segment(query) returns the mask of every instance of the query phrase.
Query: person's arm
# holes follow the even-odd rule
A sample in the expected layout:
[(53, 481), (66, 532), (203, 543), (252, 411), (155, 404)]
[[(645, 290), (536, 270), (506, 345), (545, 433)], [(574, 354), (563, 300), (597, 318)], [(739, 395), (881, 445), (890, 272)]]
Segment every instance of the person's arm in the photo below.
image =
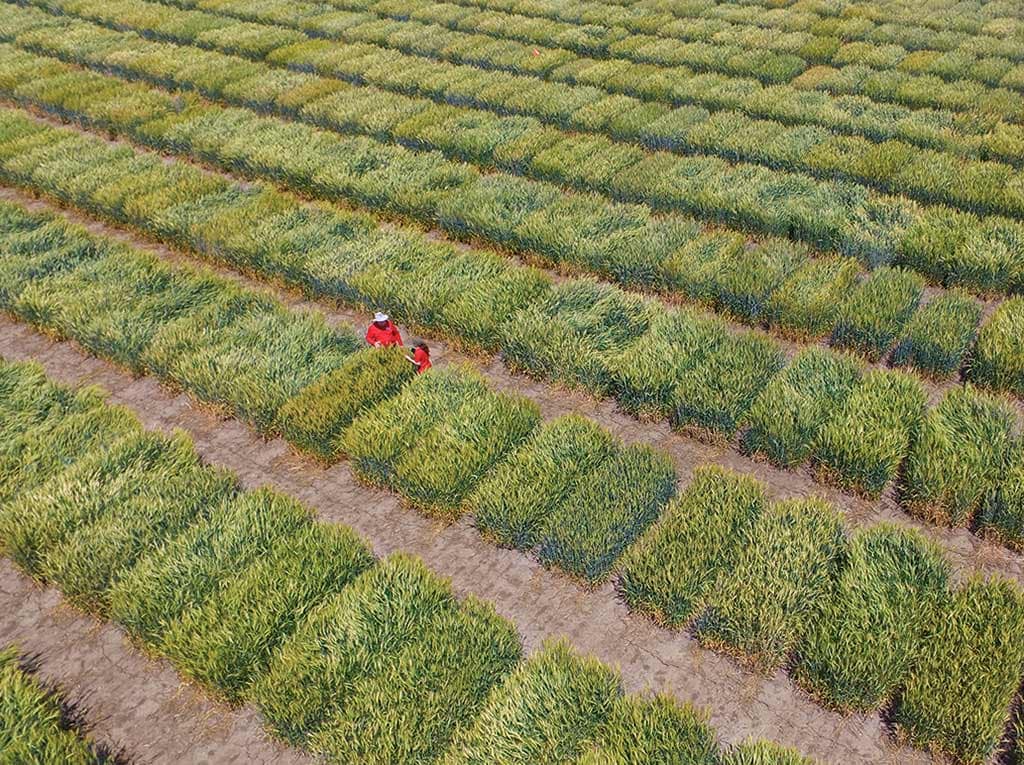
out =
[(405, 354), (404, 358), (408, 361), (413, 364), (418, 368), (422, 364), (413, 358)]

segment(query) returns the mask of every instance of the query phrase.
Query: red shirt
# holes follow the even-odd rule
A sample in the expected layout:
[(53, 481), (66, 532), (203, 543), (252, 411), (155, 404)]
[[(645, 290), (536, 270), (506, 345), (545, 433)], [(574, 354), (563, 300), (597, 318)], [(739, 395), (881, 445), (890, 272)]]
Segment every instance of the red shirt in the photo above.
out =
[(418, 347), (414, 349), (413, 357), (414, 361), (417, 365), (417, 372), (419, 375), (432, 367), (429, 355), (424, 349)]
[(383, 329), (378, 327), (376, 323), (371, 323), (367, 330), (365, 338), (367, 343), (371, 345), (379, 343), (383, 346), (389, 346), (393, 345), (402, 346), (403, 344), (401, 336), (397, 327), (392, 322), (388, 321)]

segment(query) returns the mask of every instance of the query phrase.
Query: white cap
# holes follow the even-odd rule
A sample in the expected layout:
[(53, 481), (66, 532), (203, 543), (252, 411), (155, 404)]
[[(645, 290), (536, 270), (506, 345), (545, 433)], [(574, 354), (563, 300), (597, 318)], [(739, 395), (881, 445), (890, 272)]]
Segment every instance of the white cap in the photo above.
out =
[(376, 312), (374, 318), (374, 322), (383, 322), (388, 321), (389, 318), (388, 315), (382, 312)]

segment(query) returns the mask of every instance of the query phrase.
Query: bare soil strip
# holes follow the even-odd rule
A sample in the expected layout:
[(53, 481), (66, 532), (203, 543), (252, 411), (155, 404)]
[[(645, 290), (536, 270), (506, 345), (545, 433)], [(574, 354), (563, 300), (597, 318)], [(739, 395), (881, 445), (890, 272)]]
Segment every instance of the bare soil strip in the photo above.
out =
[(108, 623), (101, 623), (64, 605), (57, 590), (41, 588), (19, 572), (8, 559), (0, 559), (0, 643), (16, 643), (22, 651), (38, 663), (38, 679), (61, 686), (62, 696), (76, 705), (90, 736), (135, 765), (163, 763), (205, 763), (221, 765), (297, 765), (313, 761), (303, 753), (274, 743), (264, 734), (258, 714), (252, 707), (233, 711), (204, 697), (198, 690), (183, 684), (168, 663), (151, 661), (131, 646), (123, 632)]

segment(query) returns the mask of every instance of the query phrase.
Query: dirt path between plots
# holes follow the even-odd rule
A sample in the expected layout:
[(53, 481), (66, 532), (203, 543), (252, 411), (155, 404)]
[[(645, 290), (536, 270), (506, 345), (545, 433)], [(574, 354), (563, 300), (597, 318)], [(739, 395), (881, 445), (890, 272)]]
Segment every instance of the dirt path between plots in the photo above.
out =
[[(429, 337), (433, 362), (439, 365), (456, 362), (471, 364), (483, 374), (495, 389), (528, 396), (540, 406), (543, 417), (549, 418), (572, 412), (586, 415), (628, 443), (646, 443), (663, 450), (673, 457), (681, 484), (688, 483), (696, 466), (712, 463), (754, 476), (766, 484), (770, 495), (779, 499), (821, 496), (834, 504), (842, 513), (848, 525), (853, 528), (885, 521), (917, 529), (944, 549), (958, 575), (1001, 574), (1024, 584), (1024, 556), (1003, 546), (981, 538), (967, 530), (941, 527), (913, 518), (901, 509), (892, 485), (879, 500), (866, 500), (816, 482), (808, 466), (796, 471), (786, 471), (744, 456), (738, 449), (736, 439), (730, 444), (708, 444), (673, 431), (667, 422), (644, 423), (618, 409), (613, 400), (600, 400), (580, 392), (570, 391), (511, 372), (498, 356), (471, 356), (458, 352), (434, 337)], [(268, 292), (294, 310), (320, 311), (330, 325), (363, 330), (369, 317), (358, 311), (322, 300), (312, 301), (296, 291), (242, 275), (236, 271), (153, 242), (133, 232), (107, 224), (8, 187), (0, 186), (0, 199), (17, 202), (33, 210), (54, 212), (100, 236), (109, 237), (152, 253), (165, 260), (194, 267), (200, 264), (228, 279), (252, 289)], [(415, 337), (403, 328), (403, 338)]]
[(258, 713), (252, 709), (230, 710), (209, 700), (194, 688), (184, 685), (166, 662), (152, 662), (132, 647), (119, 629), (79, 613), (63, 603), (57, 590), (40, 588), (5, 559), (0, 559), (0, 644), (14, 643), (39, 665), (37, 678), (60, 687), (63, 698), (77, 705), (90, 736), (115, 752), (120, 750), (126, 760), (134, 765), (165, 763), (193, 763), (197, 765), (296, 765), (313, 761), (302, 752), (273, 743), (263, 733)]
[[(663, 691), (710, 710), (711, 722), (725, 742), (734, 743), (750, 737), (766, 737), (794, 747), (829, 764), (852, 765), (863, 763), (928, 763), (927, 754), (895, 746), (877, 715), (845, 718), (826, 710), (794, 686), (782, 671), (766, 678), (747, 671), (728, 658), (703, 649), (688, 635), (659, 628), (645, 617), (630, 614), (609, 583), (591, 593), (518, 551), (501, 550), (482, 540), (467, 519), (447, 527), (403, 508), (395, 495), (358, 484), (345, 462), (325, 469), (294, 453), (282, 439), (266, 442), (238, 420), (223, 420), (185, 395), (172, 395), (153, 376), (135, 379), (110, 363), (87, 355), (69, 343), (55, 343), (29, 327), (0, 316), (0, 354), (9, 360), (38, 360), (54, 379), (73, 385), (99, 383), (111, 392), (111, 402), (129, 405), (150, 429), (186, 429), (207, 461), (236, 470), (247, 487), (268, 484), (310, 505), (322, 519), (348, 524), (367, 538), (379, 556), (400, 550), (420, 555), (434, 571), (451, 579), (458, 594), (485, 598), (516, 625), (529, 653), (550, 637), (565, 636), (579, 649), (621, 668), (627, 689)], [(166, 710), (156, 699), (175, 704), (178, 684), (163, 663), (144, 671), (145, 659), (128, 649), (117, 630), (83, 617), (72, 618), (73, 630), (51, 615), (35, 620), (10, 616), (0, 622), (0, 640), (18, 640), (27, 651), (43, 651), (53, 659), (42, 662), (47, 677), (96, 699), (101, 736), (104, 720), (111, 720), (111, 737), (144, 753), (154, 750), (150, 762), (202, 761), (200, 750), (233, 752), (245, 740), (260, 741), (261, 733), (222, 712), (227, 730), (220, 738), (212, 731), (182, 759), (172, 754), (171, 742), (178, 738), (163, 727)], [(15, 586), (9, 580), (28, 581), (5, 573), (4, 598), (7, 614), (31, 613), (37, 602), (58, 596)], [(178, 745), (199, 737), (190, 729), (205, 730), (197, 715), (176, 712), (172, 722), (190, 731)], [(82, 657), (78, 660), (51, 645), (65, 635)], [(122, 672), (121, 660), (131, 654), (139, 672)], [(233, 762), (218, 755), (209, 762)], [(121, 681), (135, 689), (117, 690)]]

